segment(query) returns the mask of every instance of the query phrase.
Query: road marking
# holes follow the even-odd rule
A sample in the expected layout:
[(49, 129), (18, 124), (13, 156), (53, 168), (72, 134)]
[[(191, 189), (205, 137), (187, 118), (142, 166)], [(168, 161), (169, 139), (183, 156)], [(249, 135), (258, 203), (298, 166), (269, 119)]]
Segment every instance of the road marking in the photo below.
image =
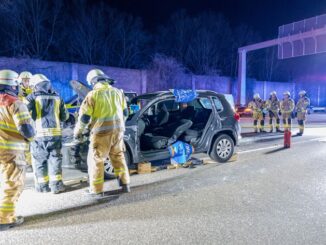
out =
[[(244, 154), (254, 152), (266, 150), (280, 147), (281, 145), (282, 147), (282, 144), (278, 144), (276, 145), (265, 147), (257, 148), (248, 150), (240, 151), (236, 152), (239, 154)], [(297, 142), (292, 143), (292, 145), (294, 145), (306, 143), (316, 141), (322, 141), (320, 142), (326, 141), (326, 138), (324, 137), (318, 137), (320, 138), (316, 138), (303, 141)]]

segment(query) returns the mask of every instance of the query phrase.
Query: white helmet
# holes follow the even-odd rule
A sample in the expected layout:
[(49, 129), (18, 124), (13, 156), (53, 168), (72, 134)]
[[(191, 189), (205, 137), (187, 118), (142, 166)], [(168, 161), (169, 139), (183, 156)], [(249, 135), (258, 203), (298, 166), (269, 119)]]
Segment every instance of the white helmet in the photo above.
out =
[(299, 93), (300, 96), (302, 96), (306, 95), (306, 91), (305, 90), (301, 90)]
[(255, 99), (259, 99), (260, 97), (259, 93), (255, 93), (253, 97)]
[(45, 81), (50, 82), (50, 81), (45, 75), (41, 74), (36, 74), (32, 76), (31, 79), (31, 85), (34, 86), (35, 86), (40, 83)]
[(290, 98), (291, 95), (289, 91), (287, 91), (282, 94), (284, 95), (288, 95)]
[(88, 85), (92, 86), (96, 84), (97, 82), (106, 81), (110, 83), (110, 84), (114, 84), (115, 82), (115, 81), (105, 74), (102, 70), (98, 69), (93, 69), (88, 72), (86, 79), (88, 83)]
[(24, 71), (20, 73), (18, 81), (21, 82), (22, 82), (22, 79), (31, 79), (32, 75), (33, 74), (27, 71)]
[(8, 70), (0, 70), (0, 85), (17, 86), (18, 86), (18, 73), (14, 72), (16, 71)]
[(274, 95), (275, 95), (276, 97), (277, 93), (276, 91), (272, 91), (270, 94), (271, 96)]

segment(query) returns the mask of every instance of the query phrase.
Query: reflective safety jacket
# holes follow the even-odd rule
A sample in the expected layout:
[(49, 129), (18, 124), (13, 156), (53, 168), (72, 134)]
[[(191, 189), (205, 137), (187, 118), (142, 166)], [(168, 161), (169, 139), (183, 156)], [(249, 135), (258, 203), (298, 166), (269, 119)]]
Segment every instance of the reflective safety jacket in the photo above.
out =
[(32, 93), (33, 90), (30, 87), (26, 88), (22, 85), (20, 85), (19, 90), (19, 96), (18, 94), (19, 99), (20, 99), (24, 102), (26, 102), (25, 99), (28, 95)]
[(265, 106), (265, 102), (261, 99), (255, 99), (249, 103), (248, 106), (251, 109), (255, 112), (262, 112)]
[(293, 99), (289, 98), (288, 100), (283, 99), (280, 104), (280, 108), (282, 113), (292, 113), (292, 112), (294, 109), (295, 105)]
[(47, 137), (47, 139), (51, 139), (48, 137), (57, 137), (62, 135), (61, 121), (62, 122), (66, 121), (69, 117), (69, 114), (62, 99), (60, 97), (53, 89), (50, 82), (45, 81), (36, 85), (33, 93), (29, 95), (26, 99), (28, 103), (27, 105), (29, 110), (31, 111), (32, 117), (35, 122), (36, 138), (40, 138)]
[(298, 101), (296, 105), (296, 112), (301, 113), (306, 113), (307, 109), (307, 108), (310, 104), (310, 99), (308, 97), (304, 96), (305, 97), (301, 97)]
[(268, 110), (278, 112), (280, 109), (280, 103), (278, 99), (277, 98), (275, 99), (271, 98), (267, 100), (266, 103), (266, 107)]
[(89, 92), (83, 102), (79, 111), (79, 118), (75, 130), (74, 135), (77, 136), (82, 134), (82, 133), (88, 124), (92, 133), (95, 134), (99, 133), (104, 134), (116, 130), (124, 131), (125, 127), (124, 116), (124, 111), (127, 110), (127, 104), (124, 95), (122, 91), (118, 89), (113, 87), (107, 83), (97, 83), (92, 91)]
[(29, 150), (27, 142), (32, 140), (35, 134), (34, 128), (32, 124), (32, 120), (29, 112), (26, 106), (23, 102), (18, 99), (17, 95), (16, 95), (10, 91), (5, 91), (1, 90), (0, 93), (0, 150), (3, 151), (3, 150), (16, 152), (17, 151), (25, 151)]

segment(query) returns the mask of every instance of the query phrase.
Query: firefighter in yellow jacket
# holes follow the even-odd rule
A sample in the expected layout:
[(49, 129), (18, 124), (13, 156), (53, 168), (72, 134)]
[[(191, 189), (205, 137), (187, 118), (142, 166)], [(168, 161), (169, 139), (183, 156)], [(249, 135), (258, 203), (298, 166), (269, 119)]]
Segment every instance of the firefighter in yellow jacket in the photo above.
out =
[(280, 108), (280, 104), (276, 91), (274, 91), (270, 93), (270, 97), (266, 102), (266, 109), (268, 110), (269, 114), (269, 123), (270, 131), (272, 134), (273, 130), (273, 119), (275, 119), (275, 124), (276, 132), (281, 132), (280, 127), (280, 120), (279, 116)]
[(15, 204), (23, 190), (26, 164), (24, 154), (28, 146), (27, 142), (33, 139), (35, 133), (32, 124), (31, 117), (25, 104), (18, 99), (18, 75), (16, 72), (9, 70), (1, 70), (0, 73), (0, 175), (1, 186), (0, 197), (0, 230), (5, 230), (11, 228), (20, 224), (24, 221), (23, 217), (16, 217), (15, 212)]
[(20, 85), (19, 90), (19, 98), (22, 100), (24, 100), (28, 95), (32, 93), (32, 88), (30, 84), (30, 79), (32, 78), (32, 74), (31, 73), (27, 71), (22, 71), (19, 76), (18, 81)]
[(122, 188), (122, 192), (130, 192), (130, 178), (128, 169), (124, 155), (125, 147), (123, 139), (125, 128), (125, 120), (128, 115), (127, 105), (122, 91), (111, 86), (115, 82), (102, 71), (98, 69), (92, 69), (87, 76), (87, 83), (93, 87), (84, 100), (80, 108), (78, 121), (74, 133), (75, 140), (81, 139), (83, 131), (88, 125), (91, 130), (88, 158), (89, 176), (90, 187), (89, 192), (92, 196), (97, 197), (103, 195), (104, 173), (104, 161), (109, 157), (114, 168), (115, 175), (118, 177), (119, 183)]
[(306, 93), (307, 92), (303, 90), (299, 92), (299, 97), (300, 97), (296, 105), (295, 109), (297, 114), (297, 118), (299, 127), (299, 133), (297, 133), (298, 136), (302, 136), (304, 132), (305, 123), (307, 111), (307, 109), (310, 104), (310, 100), (307, 96)]
[(254, 132), (257, 133), (259, 129), (260, 132), (265, 132), (264, 129), (264, 112), (265, 102), (261, 99), (259, 94), (257, 92), (254, 96), (253, 100), (249, 103), (248, 107), (253, 110), (253, 116), (254, 122), (253, 120), (254, 128)]
[[(27, 103), (26, 98), (28, 95), (32, 93), (32, 87), (30, 84), (30, 80), (32, 76), (32, 74), (31, 73), (27, 71), (22, 71), (24, 72), (21, 72), (18, 78), (19, 88), (19, 99), (25, 103)], [(31, 164), (32, 164), (30, 147), (29, 146), (28, 151), (25, 152), (25, 157), (27, 164), (28, 162), (27, 172), (31, 172), (33, 171), (32, 168)]]
[(280, 102), (280, 106), (283, 122), (284, 131), (285, 130), (291, 130), (292, 118), (292, 113), (295, 107), (295, 105), (294, 101), (291, 97), (291, 95), (289, 91), (287, 91), (283, 93), (284, 97), (282, 101)]

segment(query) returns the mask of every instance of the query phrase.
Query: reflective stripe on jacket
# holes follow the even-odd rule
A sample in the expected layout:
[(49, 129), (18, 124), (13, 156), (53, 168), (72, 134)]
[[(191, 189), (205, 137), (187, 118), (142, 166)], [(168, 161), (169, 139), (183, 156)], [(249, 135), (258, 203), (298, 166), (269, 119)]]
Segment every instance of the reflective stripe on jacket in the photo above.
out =
[(248, 106), (251, 109), (256, 112), (262, 112), (265, 106), (265, 102), (261, 99), (255, 99), (249, 103)]
[(32, 125), (32, 120), (27, 108), (25, 104), (21, 101), (13, 94), (1, 91), (0, 92), (0, 149), (5, 150), (20, 151), (24, 151), (28, 150), (28, 145), (26, 141), (31, 141), (35, 134), (34, 129)]
[(124, 116), (123, 112), (127, 107), (124, 95), (122, 91), (106, 83), (97, 83), (92, 91), (90, 91), (84, 100), (81, 106), (79, 113), (79, 118), (76, 127), (75, 132), (75, 136), (81, 133), (90, 122), (91, 133), (104, 133), (109, 132), (113, 130), (119, 130), (124, 131), (125, 127), (124, 122)]
[(267, 100), (266, 103), (266, 108), (271, 111), (279, 111), (280, 107), (280, 102), (277, 98), (275, 99), (271, 98)]
[[(44, 84), (40, 84), (41, 87), (35, 89), (37, 90), (27, 97), (28, 105), (28, 109), (32, 112), (32, 117), (35, 122), (36, 133), (36, 137), (50, 137), (61, 136), (62, 134), (61, 124), (60, 123), (65, 121), (69, 118), (69, 114), (66, 108), (62, 99), (53, 91), (51, 86), (49, 82), (41, 82)], [(42, 86), (49, 89), (41, 90)]]
[(280, 103), (280, 108), (282, 113), (292, 113), (292, 110), (293, 112), (295, 106), (294, 101), (294, 100), (290, 98), (290, 99), (287, 100), (283, 99)]
[(310, 100), (309, 98), (305, 96), (305, 97), (300, 98), (297, 103), (296, 106), (296, 112), (301, 113), (306, 113), (307, 109), (310, 104)]

